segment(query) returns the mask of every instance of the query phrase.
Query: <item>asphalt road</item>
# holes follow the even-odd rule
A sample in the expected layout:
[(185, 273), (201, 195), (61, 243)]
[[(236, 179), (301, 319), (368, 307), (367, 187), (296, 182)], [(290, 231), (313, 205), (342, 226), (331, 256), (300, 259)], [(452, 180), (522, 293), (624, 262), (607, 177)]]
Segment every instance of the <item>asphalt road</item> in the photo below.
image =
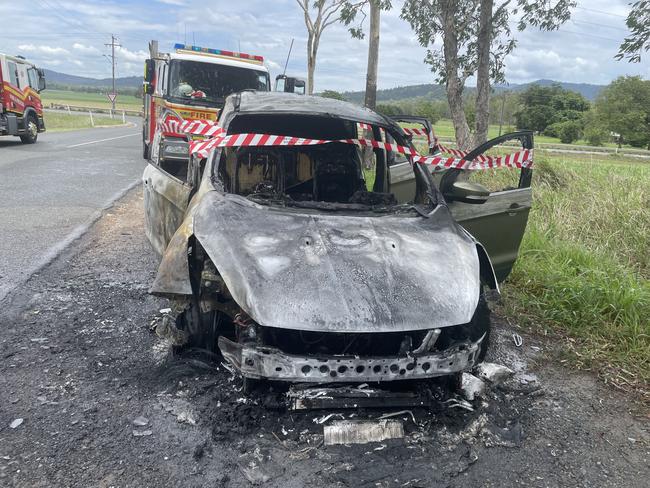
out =
[(24, 145), (15, 137), (0, 137), (0, 227), (2, 237), (0, 241), (0, 301), (12, 289), (25, 281), (36, 271), (52, 259), (73, 240), (81, 235), (100, 215), (103, 210), (138, 182), (145, 164), (141, 156), (139, 122), (128, 127), (106, 128), (40, 134), (36, 144)]

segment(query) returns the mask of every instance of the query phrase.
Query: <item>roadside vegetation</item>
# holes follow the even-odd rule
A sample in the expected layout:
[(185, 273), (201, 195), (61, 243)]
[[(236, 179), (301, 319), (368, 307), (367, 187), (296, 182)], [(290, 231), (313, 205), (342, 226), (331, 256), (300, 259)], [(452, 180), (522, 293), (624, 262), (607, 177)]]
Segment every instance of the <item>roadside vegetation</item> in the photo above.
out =
[[(44, 106), (49, 107), (51, 103), (66, 105), (110, 109), (111, 105), (105, 93), (91, 93), (79, 91), (75, 91), (51, 89), (46, 89), (41, 94)], [(116, 109), (121, 110), (140, 110), (142, 107), (142, 99), (129, 94), (118, 94), (116, 102)]]
[[(563, 358), (582, 368), (596, 371), (608, 382), (626, 391), (639, 390), (646, 399), (650, 399), (650, 254), (648, 250), (650, 235), (650, 164), (611, 156), (599, 160), (542, 156), (537, 158), (533, 180), (534, 204), (518, 260), (512, 274), (503, 288), (502, 314), (538, 333), (555, 337), (562, 346)], [(503, 170), (477, 176), (490, 187), (499, 186), (511, 176)]]
[[(46, 111), (44, 115), (45, 125), (47, 131), (61, 131), (74, 130), (88, 128), (93, 128), (89, 114), (74, 114), (70, 115), (65, 113), (49, 112)], [(106, 116), (99, 116), (93, 115), (94, 126), (103, 126), (118, 125), (122, 124), (121, 118), (117, 117), (113, 119)]]

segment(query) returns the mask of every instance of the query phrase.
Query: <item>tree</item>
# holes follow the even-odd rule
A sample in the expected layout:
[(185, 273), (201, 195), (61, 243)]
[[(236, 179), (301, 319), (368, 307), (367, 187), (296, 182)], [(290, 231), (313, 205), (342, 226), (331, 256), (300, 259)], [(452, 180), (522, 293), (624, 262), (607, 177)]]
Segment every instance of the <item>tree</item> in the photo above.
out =
[(609, 131), (620, 134), (624, 142), (636, 147), (650, 147), (650, 81), (644, 80), (638, 76), (627, 76), (618, 78), (605, 88), (601, 92), (595, 103), (597, 118)]
[(307, 90), (307, 94), (313, 94), (314, 86), (314, 75), (316, 64), (316, 59), (321, 36), (325, 29), (339, 20), (338, 13), (343, 3), (338, 0), (315, 0), (310, 4), (310, 0), (295, 0), (302, 10), (304, 15), (304, 19), (308, 34), (307, 45), (307, 61), (308, 67)]
[(366, 17), (365, 8), (368, 7), (370, 16), (370, 26), (366, 81), (365, 98), (364, 102), (365, 106), (372, 109), (376, 109), (377, 87), (378, 59), (380, 34), (380, 19), (381, 11), (390, 9), (392, 6), (390, 0), (360, 0), (356, 2), (352, 0), (346, 0), (343, 5), (340, 18), (345, 25), (349, 25), (357, 19), (357, 15), (360, 13), (362, 18), (358, 25), (349, 29), (352, 36), (359, 39), (365, 37), (361, 26)]
[(340, 92), (333, 90), (325, 90), (319, 94), (321, 97), (339, 100), (345, 101), (347, 99)]
[[(466, 150), (487, 140), (489, 113), (490, 82), (504, 82), (504, 58), (516, 47), (509, 23), (512, 15), (518, 15), (517, 28), (520, 32), (530, 25), (548, 31), (556, 29), (570, 18), (570, 8), (577, 4), (572, 0), (557, 0), (553, 2), (546, 0), (503, 0), (495, 4), (494, 0), (406, 0), (400, 14), (413, 28), (421, 45), (428, 48), (425, 61), (437, 75), (437, 82), (446, 84), (447, 98), (456, 134), (456, 140), (459, 147)], [(463, 106), (463, 92), (467, 79), (475, 75), (477, 86), (474, 133), (470, 128)], [(441, 37), (442, 41), (440, 48), (436, 43)]]
[[(550, 86), (544, 86), (533, 84), (519, 94), (520, 108), (515, 114), (517, 128), (533, 130), (537, 132), (545, 132), (549, 126), (563, 122), (581, 120), (584, 112), (590, 110), (590, 103), (579, 93), (564, 89), (558, 83)], [(554, 128), (548, 135), (560, 136)]]
[(627, 58), (629, 62), (641, 62), (641, 52), (650, 50), (650, 1), (642, 0), (634, 3), (630, 12), (626, 20), (626, 24), (630, 31), (630, 35), (625, 38), (619, 49), (619, 53), (614, 57), (619, 60)]

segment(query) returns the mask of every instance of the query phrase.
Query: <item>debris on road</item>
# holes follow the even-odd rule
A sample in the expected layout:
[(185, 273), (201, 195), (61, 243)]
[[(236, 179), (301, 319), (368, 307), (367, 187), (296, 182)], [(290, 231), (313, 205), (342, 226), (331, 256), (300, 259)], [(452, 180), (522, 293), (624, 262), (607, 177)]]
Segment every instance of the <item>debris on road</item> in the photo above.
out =
[(140, 427), (145, 426), (149, 423), (149, 421), (146, 417), (142, 416), (138, 416), (133, 420), (133, 424)]
[(460, 392), (467, 400), (472, 401), (481, 396), (485, 393), (486, 386), (484, 382), (480, 379), (473, 375), (468, 373), (462, 373), (462, 382)]
[(24, 421), (24, 419), (22, 418), (17, 418), (10, 423), (9, 427), (12, 429), (14, 429), (20, 426)]
[(523, 338), (517, 333), (513, 333), (512, 336), (514, 344), (517, 347), (521, 347), (523, 344)]
[(134, 437), (148, 436), (152, 435), (153, 431), (151, 430), (135, 430), (135, 428), (132, 432)]
[(404, 433), (403, 422), (396, 420), (385, 420), (375, 421), (337, 421), (324, 427), (324, 441), (325, 445), (347, 444), (364, 444), (372, 442), (379, 442), (390, 439), (404, 438)]
[(496, 384), (503, 382), (506, 379), (514, 375), (514, 371), (505, 366), (494, 363), (482, 362), (475, 369), (476, 375), (480, 378)]

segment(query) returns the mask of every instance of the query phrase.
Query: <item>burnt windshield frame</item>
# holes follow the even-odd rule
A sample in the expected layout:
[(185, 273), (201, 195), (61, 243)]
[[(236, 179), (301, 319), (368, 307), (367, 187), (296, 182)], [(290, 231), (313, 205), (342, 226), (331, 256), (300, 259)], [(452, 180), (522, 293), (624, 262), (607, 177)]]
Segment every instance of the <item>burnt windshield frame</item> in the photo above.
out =
[[(169, 80), (167, 84), (166, 98), (172, 102), (190, 105), (199, 105), (219, 107), (223, 105), (226, 97), (233, 93), (245, 90), (255, 90), (270, 91), (270, 78), (269, 73), (261, 69), (247, 68), (222, 64), (208, 63), (197, 61), (181, 59), (173, 59), (169, 61), (168, 76)], [(194, 91), (201, 90), (208, 96), (204, 98), (195, 98), (173, 94), (174, 90), (188, 74), (182, 75), (181, 68), (185, 65), (193, 69), (197, 69), (196, 73), (210, 69), (210, 80), (205, 80), (203, 85), (195, 85), (188, 83)], [(231, 82), (237, 79), (236, 73), (249, 77), (248, 82), (235, 85)], [(226, 75), (229, 85), (223, 86), (219, 80)], [(262, 76), (265, 80), (264, 87), (260, 82)], [(254, 79), (258, 82), (255, 87)]]
[[(432, 176), (424, 164), (414, 162), (412, 156), (406, 156), (411, 165), (416, 182), (416, 193), (413, 204), (429, 204), (432, 212), (439, 205), (447, 205), (444, 197), (433, 180)], [(222, 175), (220, 171), (220, 164), (223, 148), (213, 151), (208, 162), (212, 184), (226, 193), (235, 193), (230, 189), (226, 190), (226, 182), (222, 181)], [(410, 148), (415, 151), (414, 145), (402, 133), (399, 126), (388, 121), (386, 125), (370, 124), (373, 128), (373, 134), (377, 133), (379, 128), (384, 129), (397, 144)], [(232, 112), (225, 110), (221, 113), (220, 121), (227, 134), (232, 134), (229, 128), (233, 120), (239, 116), (255, 115), (253, 112), (240, 113), (238, 109), (238, 100), (230, 98), (234, 103)], [(390, 187), (390, 172), (387, 159), (385, 163), (385, 182)], [(355, 124), (368, 122), (361, 120), (346, 119), (345, 120)], [(287, 116), (287, 113), (278, 113), (278, 115)], [(312, 114), (316, 116), (326, 117), (321, 114)], [(259, 114), (269, 114), (266, 112), (259, 112)]]

